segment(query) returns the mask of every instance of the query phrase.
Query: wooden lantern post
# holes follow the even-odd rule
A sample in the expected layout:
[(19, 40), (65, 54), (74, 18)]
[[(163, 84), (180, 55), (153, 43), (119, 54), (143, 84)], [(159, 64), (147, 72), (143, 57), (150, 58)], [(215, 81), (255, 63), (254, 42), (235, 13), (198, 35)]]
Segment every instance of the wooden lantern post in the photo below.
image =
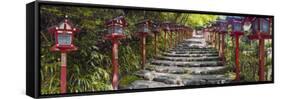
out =
[(175, 34), (174, 39), (174, 47), (176, 47), (179, 41), (179, 36), (180, 30), (178, 29), (180, 29), (178, 24), (176, 24), (175, 27), (175, 32), (174, 36)]
[(175, 29), (176, 31), (175, 26), (174, 24), (170, 24), (170, 28), (171, 26), (170, 30), (171, 28), (170, 33), (169, 37), (170, 36), (169, 42), (170, 40), (169, 44), (169, 48), (172, 48), (173, 46), (173, 44), (175, 40), (173, 40), (173, 34), (175, 34)]
[(106, 27), (107, 25), (108, 34), (103, 38), (106, 40), (110, 40), (112, 43), (112, 57), (111, 61), (112, 61), (113, 68), (112, 73), (113, 71), (112, 78), (112, 84), (113, 90), (117, 90), (118, 88), (118, 80), (119, 80), (118, 76), (119, 72), (118, 56), (118, 45), (120, 40), (125, 38), (126, 37), (124, 33), (124, 29), (127, 25), (126, 21), (125, 20), (124, 16), (121, 16), (114, 18), (106, 22)]
[(185, 25), (183, 28), (183, 33), (182, 37), (183, 37), (182, 41), (187, 38), (187, 29)]
[(252, 30), (253, 30), (251, 35), (250, 35), (247, 37), (251, 40), (258, 40), (259, 42), (259, 74), (258, 72), (259, 76), (259, 81), (265, 81), (265, 76), (264, 72), (265, 70), (265, 65), (264, 67), (265, 63), (264, 56), (265, 58), (264, 52), (265, 54), (264, 49), (265, 49), (264, 47), (264, 43), (265, 39), (272, 39), (272, 35), (270, 34), (271, 32), (270, 33), (271, 23), (271, 18), (255, 17), (251, 18), (248, 18), (251, 20), (252, 24)]
[(154, 51), (155, 57), (157, 54), (157, 34), (161, 33), (160, 32), (160, 28), (159, 23), (153, 22), (152, 25), (152, 31), (154, 35)]
[(219, 48), (219, 55), (222, 59), (223, 63), (225, 63), (224, 49), (225, 47), (225, 34), (227, 34), (227, 27), (228, 29), (227, 21), (226, 20), (222, 20), (222, 19), (218, 21), (219, 29), (219, 34), (221, 37), (221, 41), (220, 45), (221, 45)]
[(61, 52), (61, 60), (60, 83), (60, 93), (67, 93), (67, 53), (69, 52), (76, 51), (78, 48), (73, 44), (74, 34), (74, 33), (78, 32), (78, 29), (74, 28), (73, 29), (72, 23), (67, 19), (67, 15), (65, 19), (63, 22), (61, 22), (58, 26), (54, 26), (48, 29), (51, 34), (52, 32), (55, 37), (55, 45), (51, 47), (50, 51), (57, 51)]
[(216, 32), (215, 29), (214, 25), (212, 25), (211, 28), (211, 44), (213, 48), (216, 48), (216, 33), (214, 32)]
[(193, 36), (193, 32), (192, 34), (193, 30), (191, 27), (186, 27), (187, 37), (187, 38), (191, 38)]
[(180, 36), (180, 42), (182, 42), (185, 38), (185, 34), (184, 25), (181, 25), (180, 29), (180, 33), (179, 38)]
[(167, 49), (167, 43), (168, 45), (167, 41), (167, 37), (168, 31), (169, 33), (171, 29), (170, 28), (170, 23), (168, 22), (163, 22), (161, 25), (162, 30), (163, 28), (164, 34), (164, 47), (166, 51)]
[(220, 47), (220, 37), (219, 32), (219, 28), (216, 24), (215, 29), (215, 33), (214, 31), (215, 35), (215, 47), (218, 51)]
[(147, 19), (143, 20), (136, 24), (138, 31), (137, 29), (137, 34), (140, 38), (141, 39), (140, 42), (141, 48), (141, 52), (142, 62), (141, 60), (142, 69), (146, 68), (145, 67), (146, 61), (146, 35), (147, 37), (149, 32), (150, 34), (150, 27), (151, 21)]
[(209, 36), (207, 28), (205, 26), (202, 30), (203, 32), (203, 36), (206, 42), (208, 42), (208, 34)]

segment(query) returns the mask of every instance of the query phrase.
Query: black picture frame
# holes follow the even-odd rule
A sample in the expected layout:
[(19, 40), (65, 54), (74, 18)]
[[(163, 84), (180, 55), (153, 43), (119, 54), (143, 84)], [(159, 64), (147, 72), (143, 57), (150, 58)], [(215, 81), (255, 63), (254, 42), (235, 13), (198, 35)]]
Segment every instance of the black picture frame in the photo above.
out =
[[(46, 98), (53, 97), (78, 96), (89, 95), (108, 94), (137, 92), (152, 91), (170, 90), (181, 89), (203, 88), (210, 87), (235, 86), (240, 85), (267, 84), (274, 83), (274, 16), (272, 15), (248, 14), (240, 13), (216, 12), (206, 11), (197, 11), (189, 10), (175, 9), (159, 8), (137, 7), (129, 6), (107, 5), (95, 4), (77, 3), (65, 2), (43, 1), (33, 1), (35, 2), (28, 3), (26, 6), (26, 62), (26, 94), (34, 98)], [(170, 12), (180, 12), (200, 14), (223, 15), (247, 16), (269, 17), (272, 18), (272, 37), (273, 35), (272, 42), (272, 81), (245, 82), (236, 83), (232, 83), (219, 85), (203, 85), (197, 86), (197, 85), (185, 87), (186, 86), (180, 87), (170, 87), (156, 88), (142, 89), (138, 89), (128, 90), (130, 89), (122, 90), (114, 90), (104, 91), (92, 92), (70, 93), (63, 94), (41, 95), (40, 92), (40, 49), (40, 36), (39, 32), (40, 22), (40, 14), (39, 10), (41, 5), (45, 5), (68, 6), (86, 7), (103, 8), (112, 8), (112, 9), (116, 8), (120, 9), (137, 10), (163, 11)]]

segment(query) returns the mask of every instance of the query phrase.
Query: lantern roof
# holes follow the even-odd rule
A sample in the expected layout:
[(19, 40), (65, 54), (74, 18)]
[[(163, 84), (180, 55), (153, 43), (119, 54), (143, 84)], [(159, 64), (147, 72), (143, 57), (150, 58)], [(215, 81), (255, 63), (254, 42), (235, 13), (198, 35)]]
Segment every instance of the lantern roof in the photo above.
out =
[(271, 19), (264, 17), (246, 17), (247, 20), (252, 21), (250, 22), (257, 20), (255, 19), (261, 18), (266, 19), (264, 20), (269, 21)]
[(169, 31), (170, 30), (170, 26), (171, 22), (167, 21), (163, 22), (159, 25), (163, 28), (163, 29)]
[(137, 25), (144, 24), (149, 25), (153, 22), (149, 19), (144, 19), (142, 20), (141, 20), (137, 23), (135, 24)]
[(169, 24), (170, 29), (173, 31), (175, 31), (177, 27), (178, 26), (174, 23), (170, 23), (172, 24)]
[(156, 21), (152, 21), (151, 19), (152, 29), (152, 31), (156, 33), (159, 32), (160, 32), (160, 22)]
[(60, 24), (56, 27), (59, 29), (62, 29), (71, 30), (73, 26), (71, 22), (70, 23), (68, 19), (65, 19), (64, 22), (58, 23)]
[(155, 26), (159, 27), (160, 26), (160, 22), (158, 21), (151, 21), (152, 25)]
[(164, 21), (164, 23), (163, 21), (161, 25), (166, 26), (171, 24), (171, 22), (169, 21)]
[(60, 30), (71, 31), (73, 32), (71, 33), (76, 32), (80, 31), (76, 28), (74, 28), (74, 26), (71, 21), (67, 19), (67, 15), (64, 20), (64, 21), (61, 22), (57, 25), (52, 26), (49, 28), (48, 29), (49, 32), (51, 33), (55, 33), (55, 31)]
[(126, 21), (124, 16), (119, 16), (117, 17), (116, 17), (107, 21), (105, 24), (108, 26), (120, 25), (124, 27), (126, 27), (128, 25)]
[(238, 16), (227, 16), (226, 19), (227, 20), (230, 22), (242, 22), (244, 19), (244, 17)]

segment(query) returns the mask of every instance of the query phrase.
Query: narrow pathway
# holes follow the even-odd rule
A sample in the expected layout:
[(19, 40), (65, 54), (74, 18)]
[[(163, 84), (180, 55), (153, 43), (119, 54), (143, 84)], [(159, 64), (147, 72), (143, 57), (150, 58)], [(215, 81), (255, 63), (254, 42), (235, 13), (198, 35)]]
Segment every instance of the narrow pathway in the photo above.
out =
[(162, 52), (160, 56), (157, 57), (147, 64), (145, 70), (142, 70), (135, 73), (135, 75), (143, 78), (145, 80), (137, 80), (130, 84), (127, 88), (131, 89), (146, 88), (166, 87), (181, 86), (196, 85), (217, 84), (221, 84), (230, 82), (232, 80), (224, 75), (227, 69), (223, 64), (223, 63), (219, 57), (217, 52), (214, 48), (208, 47), (202, 35), (194, 35), (191, 39), (187, 39), (180, 44), (179, 43), (176, 47), (165, 52)]

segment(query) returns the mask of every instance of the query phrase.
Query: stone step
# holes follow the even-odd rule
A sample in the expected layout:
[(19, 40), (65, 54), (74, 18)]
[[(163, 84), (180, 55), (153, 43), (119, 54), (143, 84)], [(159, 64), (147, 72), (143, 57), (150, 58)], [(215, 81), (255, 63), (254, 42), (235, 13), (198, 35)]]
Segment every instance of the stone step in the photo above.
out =
[(170, 87), (174, 87), (178, 85), (174, 85), (166, 84), (162, 82), (153, 81), (145, 80), (137, 80), (135, 81), (128, 86), (127, 88), (122, 88), (125, 89), (137, 89), (152, 88), (157, 88)]
[(189, 74), (200, 75), (213, 74), (217, 74), (224, 73), (227, 69), (227, 67), (225, 66), (209, 67), (185, 67), (169, 66), (160, 66), (154, 65), (150, 65), (145, 67), (145, 70), (153, 71), (163, 73), (180, 74), (188, 73)]
[(175, 50), (171, 49), (173, 50), (169, 50), (166, 52), (218, 52), (218, 50), (212, 49), (173, 49)]
[(175, 54), (164, 52), (162, 54), (163, 56), (176, 57), (214, 57), (219, 55), (217, 53), (213, 53), (199, 54)]
[(210, 47), (185, 47), (187, 46), (183, 47), (179, 46), (171, 49), (172, 50), (216, 50), (214, 48)]
[(171, 66), (186, 67), (209, 67), (222, 66), (223, 64), (223, 62), (221, 61), (210, 61), (194, 62), (185, 62), (175, 61), (159, 60), (155, 60), (151, 61), (152, 66), (153, 65), (166, 66)]
[(177, 54), (209, 54), (207, 53), (212, 54), (218, 54), (218, 52), (216, 51), (169, 51), (166, 53)]
[(207, 44), (203, 44), (199, 43), (201, 44), (186, 44), (181, 46), (179, 45), (174, 48), (183, 48), (181, 47), (186, 48), (188, 48), (186, 47), (191, 48), (207, 48), (206, 45)]
[(163, 52), (148, 63), (146, 64), (145, 69), (136, 72), (133, 74), (144, 79), (140, 80), (137, 80), (130, 84), (126, 89), (135, 89), (167, 87), (183, 86), (198, 85), (205, 85), (218, 84), (231, 83), (233, 77), (228, 77), (223, 74), (229, 69), (223, 63), (218, 55), (219, 54), (217, 50), (207, 45), (202, 35), (195, 35), (190, 39), (186, 39), (175, 47), (167, 51)]
[(185, 41), (181, 43), (178, 45), (189, 44), (202, 44), (202, 41)]
[(174, 57), (162, 56), (159, 56), (155, 57), (155, 59), (160, 60), (176, 61), (215, 61), (215, 60), (219, 61), (220, 59), (221, 58), (217, 56), (207, 57)]
[(183, 86), (184, 85), (191, 85), (199, 83), (200, 84), (220, 84), (224, 83), (228, 80), (230, 80), (230, 79), (221, 74), (207, 75), (198, 75), (182, 74), (178, 74), (160, 73), (152, 71), (143, 70), (136, 73), (137, 76), (141, 77), (146, 80), (151, 81), (161, 82), (167, 84)]
[(218, 51), (214, 49), (213, 48), (203, 49), (182, 49), (178, 48), (180, 49), (172, 49), (168, 51)]
[(183, 83), (185, 86), (194, 85), (207, 85), (218, 84), (222, 84), (229, 83), (234, 79), (229, 79), (231, 78), (224, 76), (226, 75), (194, 75), (192, 76), (190, 77), (192, 78), (185, 79), (184, 78)]

